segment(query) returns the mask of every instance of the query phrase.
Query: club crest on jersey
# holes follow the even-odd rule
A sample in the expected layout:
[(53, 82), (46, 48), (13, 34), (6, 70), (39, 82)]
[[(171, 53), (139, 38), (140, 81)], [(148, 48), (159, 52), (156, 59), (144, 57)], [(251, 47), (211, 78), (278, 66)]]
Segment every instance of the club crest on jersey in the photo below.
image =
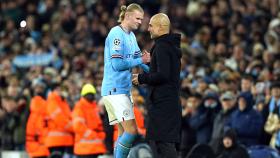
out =
[(123, 111), (123, 115), (124, 117), (128, 117), (130, 115), (130, 111), (131, 110), (127, 109)]

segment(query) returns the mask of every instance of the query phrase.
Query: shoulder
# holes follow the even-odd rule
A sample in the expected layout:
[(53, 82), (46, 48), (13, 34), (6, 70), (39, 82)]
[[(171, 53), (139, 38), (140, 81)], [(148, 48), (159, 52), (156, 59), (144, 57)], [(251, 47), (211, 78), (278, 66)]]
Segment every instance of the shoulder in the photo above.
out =
[(132, 36), (135, 40), (136, 38), (136, 37), (133, 31), (131, 31), (130, 36)]
[(168, 53), (170, 50), (167, 44), (168, 43), (162, 42), (157, 42), (156, 44), (155, 42), (154, 49), (155, 52), (160, 52), (162, 54), (168, 54)]
[(81, 98), (79, 101), (77, 101), (74, 107), (74, 109), (80, 109), (83, 105), (82, 100), (81, 102)]
[[(178, 50), (174, 48), (176, 48), (176, 47), (174, 43), (171, 42), (173, 41), (163, 39), (159, 39), (155, 41), (155, 49), (158, 50), (166, 52), (172, 52), (176, 51), (176, 52), (181, 50), (179, 48)], [(171, 54), (175, 54), (177, 53), (173, 53)]]
[(253, 116), (258, 118), (262, 118), (262, 117), (261, 113), (255, 110), (256, 109), (251, 109), (250, 113), (252, 114), (250, 115), (254, 115)]
[(82, 110), (82, 104), (79, 102), (77, 102), (74, 107), (73, 109), (73, 113), (80, 113)]
[(240, 110), (237, 110), (233, 111), (230, 115), (230, 117), (238, 117), (238, 115), (242, 115), (242, 112), (238, 111)]
[(163, 47), (167, 47), (168, 46), (168, 42), (167, 42), (163, 40), (159, 40), (155, 42), (155, 47), (160, 47), (158, 48)]
[(122, 35), (123, 34), (123, 30), (118, 26), (114, 26), (116, 27), (113, 27), (110, 31), (108, 35), (109, 38), (111, 38)]
[(119, 26), (116, 26), (112, 28), (109, 33), (106, 40), (109, 40), (107, 41), (111, 44), (110, 45), (112, 44), (117, 47), (116, 50), (119, 50), (120, 45), (122, 45), (124, 36), (124, 32), (123, 31)]
[(245, 149), (247, 148), (242, 145), (238, 145), (236, 149), (235, 150), (235, 156), (242, 156), (242, 157), (246, 155), (247, 156), (249, 156), (248, 153), (249, 152)]

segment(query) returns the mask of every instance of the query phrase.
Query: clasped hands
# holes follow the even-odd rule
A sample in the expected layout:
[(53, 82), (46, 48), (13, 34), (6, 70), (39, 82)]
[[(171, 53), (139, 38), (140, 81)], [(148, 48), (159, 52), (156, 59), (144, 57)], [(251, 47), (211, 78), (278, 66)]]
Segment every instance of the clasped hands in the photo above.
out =
[(138, 84), (139, 86), (138, 75), (140, 74), (132, 74), (132, 81), (133, 85), (137, 86)]
[(148, 51), (144, 50), (143, 52), (145, 53), (142, 54), (142, 58), (141, 56), (143, 63), (145, 63), (146, 64), (150, 62), (151, 59), (150, 54)]
[[(150, 54), (148, 51), (144, 50), (143, 52), (144, 52), (141, 58), (142, 58), (143, 63), (147, 64), (148, 63), (149, 63), (151, 59)], [(138, 84), (139, 86), (138, 75), (140, 74), (132, 74), (132, 83), (137, 86)]]

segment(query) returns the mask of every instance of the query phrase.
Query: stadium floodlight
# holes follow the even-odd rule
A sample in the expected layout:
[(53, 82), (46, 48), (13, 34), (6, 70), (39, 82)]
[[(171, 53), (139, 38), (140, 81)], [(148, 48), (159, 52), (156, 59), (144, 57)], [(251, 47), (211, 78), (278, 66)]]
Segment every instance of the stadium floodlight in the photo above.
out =
[(20, 27), (23, 27), (21, 28), (26, 27), (26, 21), (24, 20), (23, 19), (20, 23)]

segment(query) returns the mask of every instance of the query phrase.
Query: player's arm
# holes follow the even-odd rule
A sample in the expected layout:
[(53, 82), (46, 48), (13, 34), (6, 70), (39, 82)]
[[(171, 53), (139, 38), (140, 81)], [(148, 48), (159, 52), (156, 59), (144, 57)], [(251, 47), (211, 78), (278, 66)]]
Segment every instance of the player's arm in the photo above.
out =
[(143, 62), (141, 58), (131, 59), (132, 60), (127, 60), (124, 55), (124, 50), (126, 46), (124, 42), (123, 36), (122, 33), (117, 30), (116, 30), (112, 32), (111, 33), (109, 36), (108, 44), (107, 46), (110, 51), (110, 56), (113, 68), (115, 69), (113, 70), (120, 71), (127, 70), (138, 65), (142, 64)]
[[(138, 52), (137, 50), (134, 54), (134, 58), (141, 58), (143, 54), (143, 53), (150, 53), (145, 50), (144, 51), (144, 52), (141, 52), (141, 51), (137, 42), (137, 40), (134, 34), (134, 41), (137, 46)], [(147, 73), (148, 71), (149, 73), (149, 66), (145, 64), (141, 64), (139, 65), (142, 70)]]
[[(141, 68), (145, 71), (143, 72), (147, 72), (145, 73), (149, 72), (149, 66), (145, 64), (140, 64), (139, 67), (140, 65), (140, 69)], [(142, 54), (138, 46), (139, 51), (135, 52), (134, 55), (134, 59), (139, 58), (141, 58)]]
[(113, 68), (118, 71), (120, 71), (127, 70), (136, 66), (144, 63), (148, 63), (150, 61), (150, 57), (146, 55), (142, 56), (141, 56), (138, 58), (127, 59), (124, 55), (125, 55), (124, 50), (126, 46), (124, 42), (123, 36), (122, 33), (117, 30), (113, 32), (112, 33), (109, 38), (108, 42), (109, 42), (107, 46), (110, 50), (110, 56)]
[(144, 72), (148, 73), (149, 71), (149, 66), (145, 64), (141, 64), (140, 66), (143, 70)]
[(111, 57), (112, 65), (114, 69), (114, 70), (121, 71), (127, 70), (143, 63), (142, 58), (140, 58), (129, 60), (125, 59), (121, 56), (114, 55), (112, 56)]

